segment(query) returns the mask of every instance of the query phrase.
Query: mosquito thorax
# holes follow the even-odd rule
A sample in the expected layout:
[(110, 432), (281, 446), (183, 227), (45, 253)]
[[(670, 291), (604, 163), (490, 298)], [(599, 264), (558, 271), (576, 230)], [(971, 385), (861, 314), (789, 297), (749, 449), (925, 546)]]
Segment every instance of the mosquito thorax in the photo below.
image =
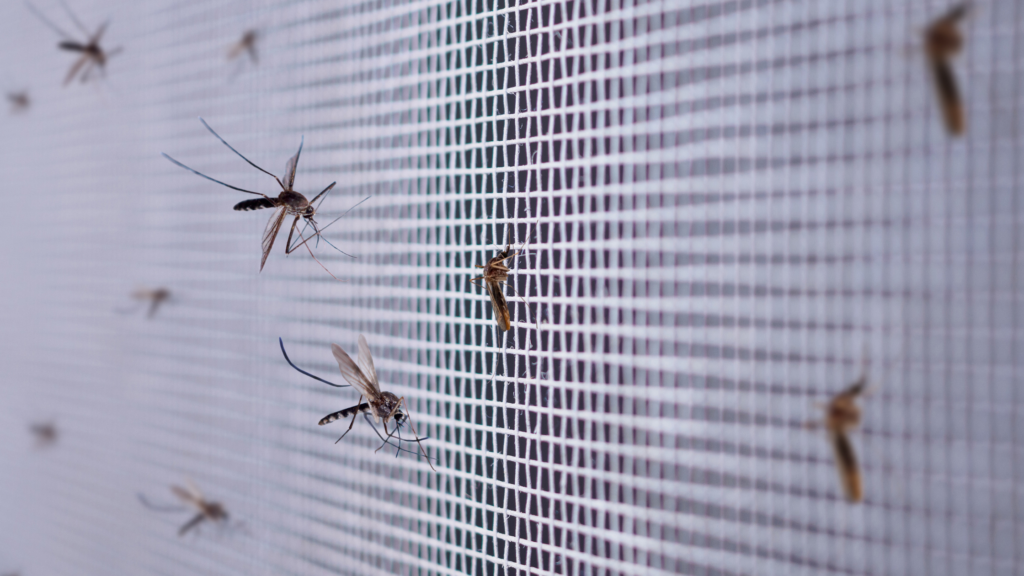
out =
[(311, 207), (305, 196), (300, 193), (292, 191), (282, 191), (278, 197), (279, 204), (286, 206), (289, 213), (297, 215), (303, 215)]
[(381, 392), (378, 402), (373, 405), (375, 416), (386, 420), (395, 411), (399, 404), (399, 398), (392, 393), (388, 392)]

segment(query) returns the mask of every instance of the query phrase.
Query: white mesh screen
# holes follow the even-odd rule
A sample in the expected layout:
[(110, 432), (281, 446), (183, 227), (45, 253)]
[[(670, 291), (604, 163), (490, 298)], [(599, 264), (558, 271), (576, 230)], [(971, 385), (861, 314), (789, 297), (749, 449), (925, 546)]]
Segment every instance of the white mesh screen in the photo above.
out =
[[(960, 139), (946, 135), (921, 49), (922, 30), (949, 2), (651, 1), (186, 1), (68, 0), (87, 28), (112, 18), (103, 45), (123, 48), (100, 83), (60, 85), (74, 58), (19, 1), (0, 4), (3, 89), (30, 89), (31, 109), (0, 120), (8, 218), (3, 227), (0, 484), (0, 573), (43, 574), (829, 574), (1012, 575), (1024, 570), (1021, 294), (1022, 60), (1023, 5), (1013, 0), (978, 1), (964, 27), (968, 44), (954, 63), (966, 103), (968, 133)], [(295, 188), (312, 194), (338, 180), (318, 219), (323, 224), (370, 196), (324, 234), (351, 259), (321, 242), (313, 252), (343, 283), (336, 282), (302, 250), (285, 257), (283, 236), (259, 274), (259, 240), (269, 213), (230, 210), (247, 197), (170, 165), (161, 152), (236, 186), (276, 194), (276, 184), (241, 161), (201, 126), (199, 115), (252, 161), (277, 174), (306, 136)], [(290, 369), (279, 352), (279, 336), (298, 366), (341, 383), (330, 342), (354, 352), (359, 333), (368, 338), (383, 389), (403, 396), (436, 466), (385, 447), (363, 419), (335, 446), (346, 423), (317, 427), (320, 417), (356, 403), (357, 392), (329, 388)], [(803, 426), (822, 415), (817, 406), (857, 377), (866, 358), (874, 387), (853, 442), (863, 469), (865, 502), (844, 501), (825, 434)], [(176, 537), (189, 515), (148, 511), (135, 495), (171, 505), (169, 486), (191, 479), (231, 514), (232, 526)], [(498, 333), (485, 292), (468, 282), (511, 236), (511, 331)], [(143, 308), (122, 314), (137, 286), (167, 286), (175, 298), (148, 321)], [(225, 57), (246, 29), (259, 30), (259, 64)], [(54, 421), (61, 435), (49, 449), (34, 449), (30, 423)], [(57, 1), (32, 0), (62, 27), (75, 28)]]

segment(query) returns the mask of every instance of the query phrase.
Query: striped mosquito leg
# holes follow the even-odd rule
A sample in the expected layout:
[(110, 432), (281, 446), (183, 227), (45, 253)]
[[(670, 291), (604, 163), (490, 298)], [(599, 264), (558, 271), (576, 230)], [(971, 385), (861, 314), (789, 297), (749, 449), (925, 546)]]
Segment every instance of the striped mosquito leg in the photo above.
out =
[(319, 425), (325, 425), (333, 422), (337, 420), (346, 418), (351, 415), (358, 413), (369, 411), (369, 403), (363, 403), (328, 415), (319, 421)]

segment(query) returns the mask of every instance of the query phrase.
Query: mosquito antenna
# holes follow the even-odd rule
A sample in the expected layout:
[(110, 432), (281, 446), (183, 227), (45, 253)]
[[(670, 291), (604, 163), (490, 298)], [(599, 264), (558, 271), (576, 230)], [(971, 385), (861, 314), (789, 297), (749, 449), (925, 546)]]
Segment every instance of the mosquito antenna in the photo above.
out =
[(80, 22), (75, 14), (66, 3), (64, 0), (60, 0), (61, 4), (70, 17), (71, 19), (87, 38), (89, 38), (90, 34), (83, 24)]
[(286, 360), (294, 369), (303, 374), (316, 380), (334, 387), (342, 388), (345, 387), (350, 387), (350, 385), (337, 385), (303, 370), (297, 367), (290, 359), (287, 354), (283, 345), (283, 339), (279, 337), (279, 343), (283, 354)]
[(351, 258), (356, 259), (358, 258), (343, 251), (338, 248), (325, 238), (323, 238), (324, 241), (340, 253)]
[(208, 176), (181, 163), (165, 153), (161, 153), (162, 155), (173, 163), (199, 176), (234, 190), (261, 196), (269, 199), (269, 197), (264, 194), (239, 188), (226, 183)]
[(199, 117), (200, 120), (207, 129), (226, 146), (236, 154), (252, 166), (262, 172), (272, 177), (276, 180), (283, 190), (286, 188), (277, 176), (263, 169), (251, 161), (235, 149), (229, 144), (216, 132), (210, 127), (202, 117)]
[(137, 498), (144, 507), (157, 512), (182, 512), (187, 511), (187, 507), (177, 506), (164, 506), (156, 505), (148, 501), (148, 499), (141, 493), (137, 493)]
[(304, 239), (300, 246), (304, 244), (312, 258), (330, 275), (338, 282), (344, 282), (339, 279), (316, 258), (312, 251), (307, 244), (308, 239), (303, 238), (303, 237), (300, 231), (300, 238)]
[(72, 41), (75, 38), (61, 29), (48, 19), (37, 9), (31, 3), (26, 0), (25, 3), (26, 7), (38, 18), (45, 24), (61, 36)]

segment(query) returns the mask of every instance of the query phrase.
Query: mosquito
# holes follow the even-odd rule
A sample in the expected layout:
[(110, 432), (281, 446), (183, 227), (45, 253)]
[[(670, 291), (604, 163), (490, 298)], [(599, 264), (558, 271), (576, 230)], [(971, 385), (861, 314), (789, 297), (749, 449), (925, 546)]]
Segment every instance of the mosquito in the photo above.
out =
[(146, 507), (159, 512), (177, 512), (184, 511), (191, 507), (196, 510), (196, 515), (179, 529), (178, 536), (182, 536), (205, 520), (216, 523), (228, 521), (228, 513), (220, 503), (208, 501), (197, 487), (189, 480), (187, 489), (174, 485), (170, 486), (171, 492), (184, 503), (187, 507), (165, 506), (152, 505), (142, 494), (137, 495), (140, 501)]
[(848, 501), (859, 502), (863, 497), (862, 478), (854, 450), (849, 438), (848, 433), (857, 427), (861, 420), (861, 409), (856, 403), (857, 399), (865, 394), (868, 388), (867, 372), (841, 392), (835, 395), (827, 405), (822, 406), (826, 414), (823, 422), (812, 422), (807, 425), (813, 428), (823, 425), (827, 432), (832, 446), (841, 483)]
[(476, 265), (476, 268), (483, 268), (482, 275), (471, 279), (470, 282), (478, 286), (476, 280), (483, 280), (490, 298), (494, 312), (494, 317), (499, 329), (506, 332), (510, 327), (510, 316), (505, 295), (500, 284), (507, 283), (509, 269), (503, 262), (519, 254), (519, 252), (510, 253), (511, 249), (510, 241), (505, 250), (501, 251), (484, 265)]
[(84, 42), (79, 41), (46, 18), (43, 14), (30, 3), (26, 1), (26, 5), (34, 15), (64, 39), (57, 45), (60, 49), (82, 54), (80, 58), (73, 64), (64, 81), (66, 87), (81, 71), (80, 80), (84, 83), (90, 78), (93, 70), (98, 69), (101, 75), (105, 75), (105, 66), (109, 59), (121, 52), (122, 48), (117, 48), (108, 52), (100, 46), (100, 42), (110, 22), (108, 21), (100, 25), (94, 33), (89, 32), (66, 3), (61, 0), (61, 4), (74, 24), (82, 33), (86, 39)]
[(965, 120), (964, 107), (950, 59), (961, 51), (964, 41), (958, 25), (968, 12), (968, 4), (964, 3), (954, 8), (933, 22), (925, 31), (925, 50), (934, 76), (936, 88), (946, 127), (952, 135), (962, 135), (965, 130)]
[[(384, 430), (387, 435), (378, 451), (386, 444), (405, 422), (409, 423), (420, 451), (434, 470), (431, 460), (422, 447), (422, 441), (428, 437), (420, 438), (409, 416), (400, 411), (406, 398), (400, 398), (392, 393), (381, 391), (370, 351), (364, 336), (360, 334), (358, 344), (358, 366), (343, 349), (336, 344), (332, 344), (332, 352), (345, 379), (361, 393), (360, 397), (356, 405), (328, 415), (319, 421), (320, 427), (351, 415), (354, 416), (347, 430), (336, 440), (335, 445), (342, 440), (353, 427), (356, 415), (361, 413), (372, 416), (376, 423), (383, 421)], [(298, 368), (288, 357), (283, 345), (283, 340), (278, 339), (287, 362), (299, 372), (316, 380), (334, 387), (350, 387), (332, 383)], [(388, 432), (388, 423), (393, 419), (396, 424), (394, 430)], [(404, 449), (399, 446), (399, 450), (415, 453)], [(365, 396), (368, 402), (361, 402)], [(399, 442), (406, 441), (399, 436)]]
[(50, 422), (44, 423), (35, 423), (30, 426), (30, 430), (36, 439), (36, 447), (41, 449), (52, 445), (57, 442), (58, 435), (58, 431), (54, 423)]
[(159, 307), (165, 302), (170, 300), (171, 296), (169, 289), (161, 287), (156, 289), (141, 288), (132, 293), (132, 298), (142, 303), (149, 302), (149, 307), (147, 317), (153, 319)]
[(241, 39), (230, 49), (227, 56), (229, 61), (234, 60), (244, 52), (248, 53), (250, 59), (253, 64), (258, 64), (258, 54), (256, 49), (256, 45), (258, 38), (258, 31), (251, 29), (244, 32)]
[(12, 114), (16, 114), (26, 111), (30, 107), (31, 103), (28, 91), (24, 91), (7, 93), (6, 97), (11, 106), (10, 110)]
[[(262, 239), (262, 255), (260, 271), (262, 271), (282, 224), (287, 216), (294, 216), (286, 245), (286, 254), (290, 254), (306, 244), (307, 239), (303, 236), (302, 230), (298, 231), (298, 236), (303, 242), (292, 246), (292, 239), (296, 232), (297, 225), (300, 219), (305, 219), (306, 225), (312, 225), (315, 233), (309, 238), (320, 237), (321, 231), (314, 218), (318, 208), (316, 202), (327, 194), (337, 183), (333, 182), (310, 201), (302, 194), (293, 190), (297, 166), (304, 142), (303, 138), (297, 153), (288, 160), (282, 179), (256, 165), (229, 144), (200, 117), (200, 121), (212, 134), (233, 152), (259, 171), (271, 176), (282, 189), (276, 199), (265, 194), (239, 188), (208, 176), (185, 165), (164, 153), (163, 156), (178, 166), (204, 178), (234, 190), (259, 196), (259, 198), (238, 202), (233, 209), (237, 211), (245, 211), (274, 208), (274, 212), (267, 224)], [(343, 254), (348, 255), (329, 242), (325, 237), (324, 241)], [(320, 264), (307, 245), (307, 252)], [(338, 279), (324, 267), (333, 278)]]

